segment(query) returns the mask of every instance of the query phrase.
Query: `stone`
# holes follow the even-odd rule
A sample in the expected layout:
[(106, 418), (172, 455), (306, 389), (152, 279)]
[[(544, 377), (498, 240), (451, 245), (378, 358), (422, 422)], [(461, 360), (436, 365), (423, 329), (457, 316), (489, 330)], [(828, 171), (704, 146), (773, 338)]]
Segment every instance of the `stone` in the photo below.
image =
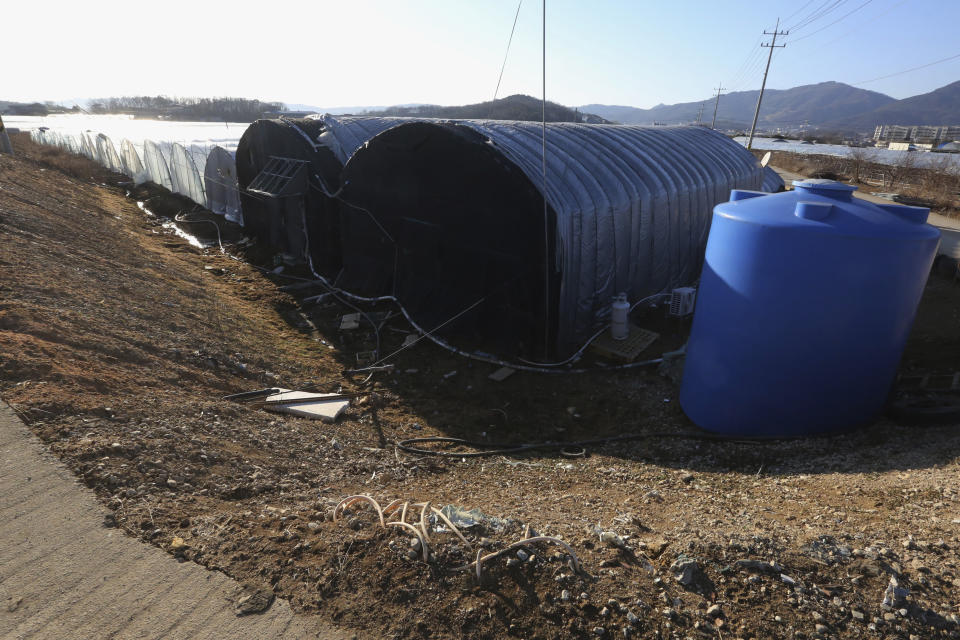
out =
[(526, 562), (529, 558), (530, 557), (529, 553), (522, 549), (521, 549), (519, 550), (518, 550), (516, 555), (520, 562)]
[(569, 590), (565, 589), (561, 591), (561, 595), (560, 597), (562, 602), (568, 602), (571, 600), (572, 596), (571, 592)]
[(889, 609), (903, 607), (909, 594), (909, 590), (904, 587), (901, 587), (899, 581), (896, 577), (892, 576), (884, 594), (882, 602), (882, 606)]
[(640, 621), (639, 617), (635, 615), (632, 611), (627, 611), (626, 616), (628, 623), (633, 626), (637, 626)]
[(607, 630), (603, 627), (598, 626), (593, 628), (593, 632), (596, 636), (601, 637), (605, 635), (606, 631)]
[(815, 627), (816, 632), (819, 634), (826, 634), (829, 630), (829, 629), (826, 625), (822, 624), (817, 624)]
[(851, 615), (854, 620), (861, 621), (861, 622), (865, 620), (865, 615), (863, 612), (856, 610), (852, 610)]
[(676, 581), (682, 585), (687, 586), (694, 584), (702, 573), (699, 565), (696, 560), (685, 558), (679, 558), (671, 565), (670, 570), (674, 575)]
[(174, 537), (170, 545), (170, 550), (176, 552), (184, 550), (188, 545), (182, 537)]
[(706, 612), (707, 616), (714, 618), (722, 616), (723, 614), (722, 608), (720, 604), (713, 604), (708, 608)]
[(239, 616), (262, 612), (269, 608), (275, 599), (274, 593), (268, 589), (258, 589), (239, 599), (236, 604), (236, 614)]

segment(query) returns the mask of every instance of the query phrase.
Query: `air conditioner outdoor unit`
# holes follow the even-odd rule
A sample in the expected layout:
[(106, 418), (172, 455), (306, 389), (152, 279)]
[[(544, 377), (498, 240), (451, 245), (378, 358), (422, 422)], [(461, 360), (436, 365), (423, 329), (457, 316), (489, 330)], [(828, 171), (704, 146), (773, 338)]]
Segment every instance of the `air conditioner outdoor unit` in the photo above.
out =
[(672, 316), (682, 317), (692, 314), (694, 310), (696, 295), (696, 289), (692, 287), (675, 288), (671, 293), (669, 313)]

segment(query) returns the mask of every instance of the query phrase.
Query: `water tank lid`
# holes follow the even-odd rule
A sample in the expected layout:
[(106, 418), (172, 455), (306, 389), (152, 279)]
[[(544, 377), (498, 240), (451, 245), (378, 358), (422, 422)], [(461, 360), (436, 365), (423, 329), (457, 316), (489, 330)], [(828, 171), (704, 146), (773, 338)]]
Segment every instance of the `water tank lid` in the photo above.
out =
[(853, 191), (857, 190), (856, 186), (851, 185), (832, 180), (824, 179), (804, 179), (792, 181), (793, 186), (805, 192), (812, 193), (829, 197), (849, 200)]
[(927, 210), (892, 204), (879, 205), (853, 197), (854, 186), (830, 180), (798, 180), (793, 183), (796, 190), (756, 197), (743, 198), (734, 193), (729, 202), (718, 204), (714, 210), (715, 214), (727, 218), (771, 228), (798, 227), (811, 232), (835, 234), (858, 237), (925, 237), (938, 235), (937, 229), (925, 223)]

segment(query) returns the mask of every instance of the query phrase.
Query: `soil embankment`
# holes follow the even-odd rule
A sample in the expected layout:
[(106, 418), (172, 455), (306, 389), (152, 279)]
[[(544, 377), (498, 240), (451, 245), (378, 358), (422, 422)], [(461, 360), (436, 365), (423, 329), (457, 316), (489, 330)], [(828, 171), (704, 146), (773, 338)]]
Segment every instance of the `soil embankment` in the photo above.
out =
[[(116, 177), (91, 164), (69, 167), (23, 139), (13, 141), (22, 156), (0, 156), (0, 395), (115, 515), (110, 522), (131, 536), (280, 595), (303, 615), (316, 615), (379, 638), (751, 637), (755, 638), (960, 637), (960, 435), (956, 426), (919, 428), (882, 422), (845, 435), (788, 442), (741, 443), (659, 437), (591, 448), (587, 457), (567, 458), (551, 451), (480, 458), (408, 456), (392, 444), (404, 438), (438, 435), (493, 442), (584, 439), (633, 432), (681, 433), (693, 430), (677, 406), (675, 385), (651, 370), (555, 376), (518, 373), (500, 383), (487, 379), (495, 366), (468, 362), (422, 341), (393, 359), (396, 369), (368, 376), (347, 374), (360, 352), (375, 348), (373, 331), (338, 329), (346, 308), (331, 300), (305, 306), (278, 287), (286, 282), (212, 249), (195, 249), (138, 209)], [(465, 532), (470, 546), (433, 526), (428, 563), (412, 551), (408, 528), (381, 528), (372, 509), (362, 507), (333, 522), (332, 510), (342, 497), (359, 493), (411, 502), (405, 521), (419, 522), (422, 501), (475, 508), (495, 518)], [(960, 363), (960, 286), (933, 276), (904, 362), (908, 371), (942, 373)], [(276, 385), (359, 394), (341, 421), (332, 426), (223, 401), (222, 395)], [(562, 547), (535, 544), (484, 563), (480, 576), (457, 568), (523, 537), (527, 525), (541, 535), (562, 536), (578, 556), (584, 570), (574, 571)], [(395, 317), (379, 331), (383, 353), (398, 349), (410, 328)], [(653, 314), (645, 320), (664, 328), (666, 339), (650, 347), (654, 356), (683, 332)]]

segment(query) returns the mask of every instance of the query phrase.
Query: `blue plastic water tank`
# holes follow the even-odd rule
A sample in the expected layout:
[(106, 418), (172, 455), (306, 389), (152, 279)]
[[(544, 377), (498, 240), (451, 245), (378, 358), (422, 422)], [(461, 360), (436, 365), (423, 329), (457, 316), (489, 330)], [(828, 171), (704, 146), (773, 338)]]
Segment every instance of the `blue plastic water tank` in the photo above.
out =
[(936, 251), (940, 231), (926, 223), (928, 209), (898, 205), (874, 204), (851, 197), (855, 187), (828, 180), (794, 181), (795, 190), (776, 194), (734, 190), (729, 202), (715, 206), (685, 365), (679, 402), (688, 416), (703, 429), (726, 434), (766, 437), (796, 436), (848, 429), (871, 421), (881, 411), (896, 376), (897, 369)]

